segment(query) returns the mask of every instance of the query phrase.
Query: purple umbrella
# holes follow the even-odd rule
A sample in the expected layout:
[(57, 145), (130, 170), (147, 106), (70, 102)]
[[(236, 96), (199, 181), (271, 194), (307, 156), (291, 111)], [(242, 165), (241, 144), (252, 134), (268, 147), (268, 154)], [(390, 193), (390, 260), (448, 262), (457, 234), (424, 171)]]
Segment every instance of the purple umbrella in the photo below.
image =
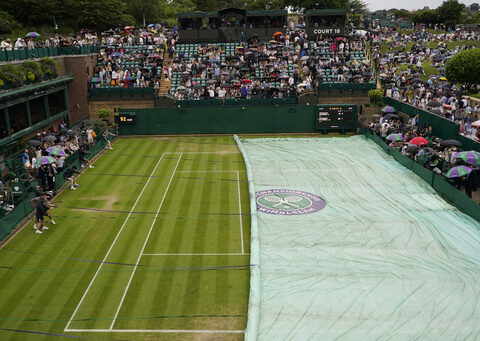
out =
[(48, 155), (65, 156), (66, 156), (66, 154), (63, 149), (62, 149), (58, 147), (50, 147), (45, 150), (50, 154)]
[(456, 166), (458, 167), (454, 167), (447, 172), (446, 177), (449, 178), (456, 178), (464, 176), (469, 174), (472, 170), (472, 169), (466, 166)]
[(386, 105), (388, 106), (384, 106), (381, 110), (382, 112), (387, 113), (392, 113), (396, 112), (396, 109), (393, 107)]
[(402, 141), (404, 140), (404, 136), (403, 138), (402, 134), (397, 134), (393, 133), (393, 134), (388, 135), (386, 139), (392, 141)]
[(458, 152), (454, 154), (453, 155), (454, 158), (461, 159), (465, 162), (469, 164), (475, 165), (480, 163), (480, 153), (479, 153), (475, 151), (461, 151), (463, 152)]
[(117, 57), (121, 56), (121, 53), (118, 52), (114, 52), (109, 56), (113, 57)]
[(55, 163), (56, 161), (55, 159), (49, 156), (43, 156), (41, 157), (34, 162), (35, 166), (39, 167), (43, 165), (47, 165)]

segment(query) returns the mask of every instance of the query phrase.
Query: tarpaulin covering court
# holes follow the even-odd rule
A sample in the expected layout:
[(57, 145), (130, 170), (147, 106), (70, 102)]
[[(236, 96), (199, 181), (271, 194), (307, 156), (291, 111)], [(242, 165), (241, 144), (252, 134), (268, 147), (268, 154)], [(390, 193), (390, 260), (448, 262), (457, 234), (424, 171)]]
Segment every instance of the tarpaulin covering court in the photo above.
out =
[[(381, 150), (375, 143), (359, 136), (349, 138), (273, 139), (247, 139), (238, 141), (246, 162), (252, 202), (252, 263), (257, 265), (252, 270), (248, 325), (245, 336), (247, 340), (480, 340), (480, 223), (459, 211), (440, 197), (432, 188)], [(308, 206), (315, 196), (323, 198), (327, 204), (323, 209), (305, 214), (292, 213)], [(255, 202), (269, 207), (255, 209)]]

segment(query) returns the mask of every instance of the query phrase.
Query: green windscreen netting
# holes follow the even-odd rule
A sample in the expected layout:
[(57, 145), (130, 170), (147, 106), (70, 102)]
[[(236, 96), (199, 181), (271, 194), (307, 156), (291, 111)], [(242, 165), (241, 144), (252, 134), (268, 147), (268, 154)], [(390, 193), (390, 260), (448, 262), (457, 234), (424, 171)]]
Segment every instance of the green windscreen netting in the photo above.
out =
[(248, 325), (245, 338), (251, 340), (480, 340), (480, 224), (445, 201), (426, 183), (395, 161), (372, 142), (356, 135), (349, 138), (290, 139), (245, 139), (239, 144), (247, 165), (252, 203), (252, 270)]

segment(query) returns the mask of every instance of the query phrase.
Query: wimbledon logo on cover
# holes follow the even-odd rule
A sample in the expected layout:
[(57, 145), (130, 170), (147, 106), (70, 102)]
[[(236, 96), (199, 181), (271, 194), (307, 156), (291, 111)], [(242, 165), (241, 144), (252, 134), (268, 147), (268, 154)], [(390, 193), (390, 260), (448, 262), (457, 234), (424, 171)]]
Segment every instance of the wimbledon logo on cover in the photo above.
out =
[(316, 212), (322, 209), (326, 206), (325, 200), (318, 196), (304, 191), (283, 189), (273, 189), (256, 192), (256, 196), (257, 210), (264, 213), (280, 215), (302, 215)]

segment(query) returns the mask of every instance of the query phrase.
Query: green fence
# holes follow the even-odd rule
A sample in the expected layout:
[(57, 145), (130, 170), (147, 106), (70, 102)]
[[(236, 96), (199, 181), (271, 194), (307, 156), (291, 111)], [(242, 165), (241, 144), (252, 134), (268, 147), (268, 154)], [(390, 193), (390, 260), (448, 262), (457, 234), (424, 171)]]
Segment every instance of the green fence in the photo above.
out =
[(434, 135), (444, 139), (455, 139), (461, 142), (463, 150), (475, 150), (480, 151), (480, 143), (472, 140), (464, 136), (459, 133), (459, 124), (424, 110), (402, 102), (389, 97), (383, 97), (384, 103), (394, 107), (399, 111), (411, 117), (418, 116), (418, 126), (421, 127), (425, 125), (427, 127), (432, 126)]
[(480, 205), (474, 201), (447, 181), (444, 176), (435, 173), (417, 163), (413, 160), (403, 155), (397, 150), (389, 146), (377, 135), (372, 133), (369, 129), (362, 127), (360, 132), (375, 142), (398, 162), (408, 169), (409, 169), (425, 181), (447, 200), (453, 204), (459, 209), (479, 221), (480, 221)]
[[(2, 217), (0, 217), (0, 240), (2, 240), (11, 233), (20, 222), (34, 210), (30, 202), (34, 195), (33, 193), (27, 193), (26, 197), (16, 206), (14, 210)], [(106, 142), (99, 134), (96, 139), (96, 144), (89, 150), (88, 159), (93, 157), (105, 148)], [(80, 170), (80, 163), (78, 157), (78, 151), (65, 159), (65, 168), (75, 165)], [(63, 178), (63, 171), (55, 176), (55, 189), (58, 190), (63, 185), (65, 181)], [(113, 136), (109, 136), (110, 139)]]
[(258, 133), (311, 133), (318, 132), (315, 125), (318, 113), (318, 106), (251, 106), (247, 108), (242, 106), (235, 106), (172, 108), (144, 109), (119, 109), (119, 113), (135, 113), (135, 122), (120, 124), (119, 129), (120, 135), (165, 135), (188, 134), (235, 134)]
[(98, 53), (98, 45), (86, 45), (88, 46), (76, 47), (52, 47), (34, 48), (22, 49), (4, 50), (0, 50), (0, 62), (12, 61), (17, 60), (22, 60), (34, 58), (52, 57), (62, 55), (74, 55), (85, 54)]
[(364, 83), (352, 83), (334, 82), (331, 82), (327, 83), (320, 83), (317, 88), (318, 91), (327, 90), (345, 90), (343, 91), (367, 90), (376, 89), (376, 85), (374, 82)]

